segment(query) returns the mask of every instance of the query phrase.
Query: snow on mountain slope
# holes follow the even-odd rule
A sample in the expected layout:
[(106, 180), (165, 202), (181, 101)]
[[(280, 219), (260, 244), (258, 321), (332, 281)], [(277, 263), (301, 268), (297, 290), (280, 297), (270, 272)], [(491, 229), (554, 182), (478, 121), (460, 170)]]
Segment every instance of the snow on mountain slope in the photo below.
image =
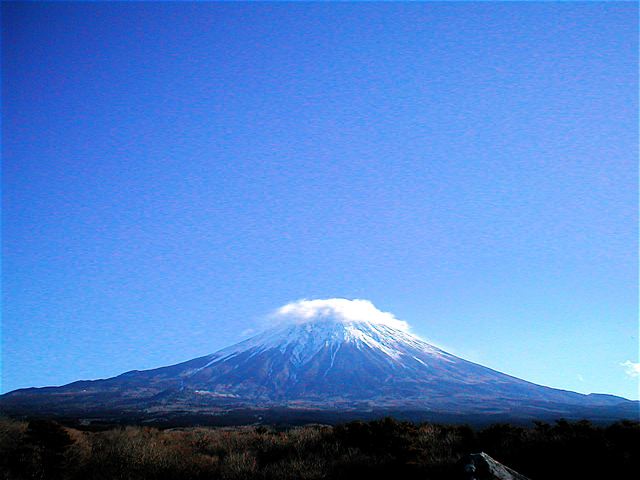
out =
[[(203, 392), (215, 385), (215, 389), (209, 391), (224, 395), (257, 396), (264, 399), (279, 400), (300, 400), (306, 397), (320, 398), (324, 395), (331, 398), (344, 396), (364, 399), (376, 393), (376, 388), (385, 384), (389, 386), (403, 379), (422, 376), (432, 363), (454, 363), (454, 357), (430, 345), (409, 333), (386, 325), (352, 321), (348, 322), (325, 319), (318, 321), (277, 327), (212, 355), (203, 366), (188, 372), (183, 379), (183, 385)], [(374, 390), (365, 390), (362, 382), (366, 379), (367, 385)], [(361, 385), (356, 396), (354, 389), (357, 385)]]
[(359, 349), (367, 348), (376, 349), (388, 356), (388, 362), (397, 363), (412, 350), (433, 355), (450, 356), (444, 352), (428, 344), (412, 334), (386, 325), (354, 321), (349, 322), (330, 320), (323, 320), (318, 322), (289, 325), (274, 328), (240, 343), (220, 351), (213, 355), (210, 365), (221, 360), (230, 358), (247, 351), (255, 353), (276, 349), (283, 353), (288, 352), (293, 363), (298, 365), (306, 363), (322, 350), (328, 348), (336, 352), (345, 344), (352, 345)]

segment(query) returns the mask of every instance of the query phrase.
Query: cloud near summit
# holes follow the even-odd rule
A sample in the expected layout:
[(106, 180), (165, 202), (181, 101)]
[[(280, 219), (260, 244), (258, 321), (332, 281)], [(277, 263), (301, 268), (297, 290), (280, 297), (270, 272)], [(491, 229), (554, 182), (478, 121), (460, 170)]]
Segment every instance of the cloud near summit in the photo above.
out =
[(273, 320), (297, 323), (304, 323), (327, 319), (348, 323), (353, 322), (361, 322), (386, 325), (393, 328), (408, 331), (409, 327), (408, 323), (395, 317), (392, 313), (379, 310), (370, 300), (361, 299), (328, 298), (330, 299), (301, 300), (284, 305), (275, 311), (271, 316)]

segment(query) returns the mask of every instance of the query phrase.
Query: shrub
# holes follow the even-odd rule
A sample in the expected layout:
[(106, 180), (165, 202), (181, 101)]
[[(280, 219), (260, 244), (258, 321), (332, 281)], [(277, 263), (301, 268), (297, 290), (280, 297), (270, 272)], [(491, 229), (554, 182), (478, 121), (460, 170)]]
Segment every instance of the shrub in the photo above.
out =
[(640, 442), (640, 424), (636, 422), (619, 422), (606, 427), (596, 427), (587, 422), (558, 421), (554, 424), (538, 423), (530, 429), (500, 423), (478, 431), (465, 426), (407, 423), (388, 418), (369, 422), (353, 422), (336, 426), (306, 426), (279, 431), (265, 427), (159, 429), (133, 426), (97, 432), (85, 432), (64, 427), (54, 422), (36, 421), (28, 423), (0, 418), (0, 480), (55, 479), (74, 480), (246, 480), (319, 480), (360, 478), (455, 479), (460, 472), (459, 461), (469, 453), (482, 451), (529, 477), (553, 480), (571, 478), (632, 478), (638, 459), (637, 446)]

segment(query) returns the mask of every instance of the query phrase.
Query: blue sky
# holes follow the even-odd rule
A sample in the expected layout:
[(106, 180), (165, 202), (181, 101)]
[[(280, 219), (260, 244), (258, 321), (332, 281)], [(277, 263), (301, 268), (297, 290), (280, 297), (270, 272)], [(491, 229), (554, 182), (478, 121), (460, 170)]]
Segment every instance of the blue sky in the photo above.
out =
[(274, 309), (301, 298), (362, 298), (410, 323), (414, 332), (468, 359), (540, 384), (584, 392), (605, 392), (638, 399), (638, 381), (620, 364), (638, 361), (637, 269), (638, 119), (638, 7), (635, 3), (206, 4), (2, 4), (3, 289), (2, 390), (57, 384), (171, 364), (213, 352), (240, 339)]

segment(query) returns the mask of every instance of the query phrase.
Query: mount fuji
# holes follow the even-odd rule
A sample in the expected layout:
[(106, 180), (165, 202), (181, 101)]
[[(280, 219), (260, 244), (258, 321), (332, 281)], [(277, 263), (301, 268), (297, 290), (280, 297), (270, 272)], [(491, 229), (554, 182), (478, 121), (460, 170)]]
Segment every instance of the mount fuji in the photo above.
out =
[(278, 323), (260, 334), (212, 354), (171, 366), (143, 371), (131, 371), (109, 379), (76, 382), (60, 387), (32, 388), (13, 391), (0, 397), (0, 409), (11, 414), (37, 413), (76, 416), (138, 416), (158, 419), (179, 415), (227, 416), (231, 412), (262, 412), (261, 419), (268, 411), (317, 412), (359, 415), (387, 412), (412, 412), (413, 418), (436, 419), (461, 419), (481, 416), (494, 419), (590, 418), (595, 420), (638, 419), (638, 403), (610, 395), (592, 394), (586, 395), (537, 385), (454, 356), (426, 342), (410, 332), (406, 323), (385, 312), (381, 312), (366, 300), (329, 299), (325, 300), (304, 300), (284, 306), (275, 313)]

